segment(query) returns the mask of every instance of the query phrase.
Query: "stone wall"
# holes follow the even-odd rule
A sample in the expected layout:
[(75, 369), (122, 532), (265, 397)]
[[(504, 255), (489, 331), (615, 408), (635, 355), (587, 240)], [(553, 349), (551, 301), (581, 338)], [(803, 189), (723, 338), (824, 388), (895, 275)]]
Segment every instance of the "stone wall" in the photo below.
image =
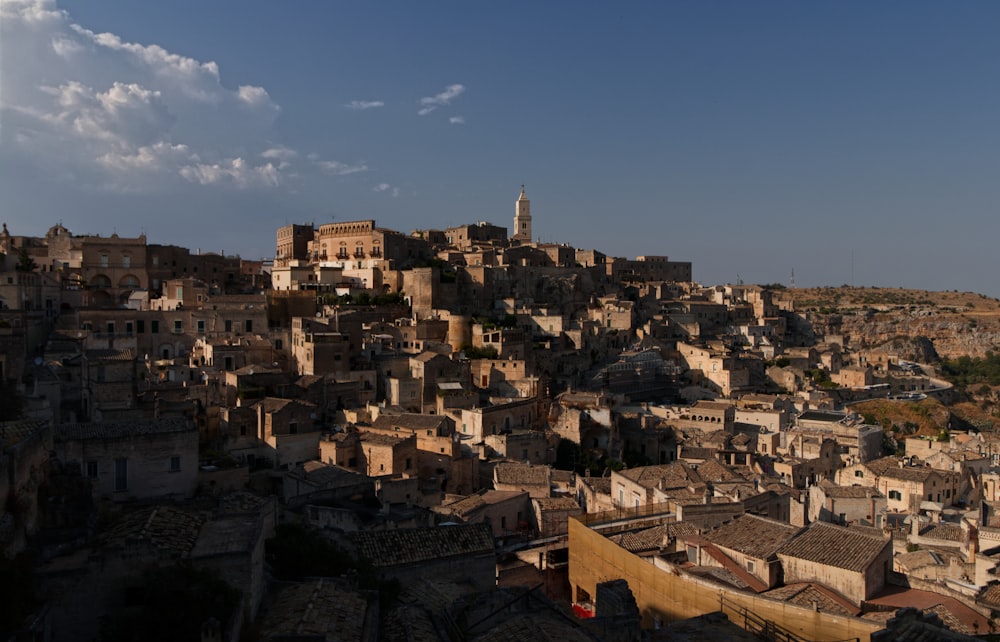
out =
[(880, 629), (881, 625), (857, 618), (837, 616), (748, 593), (727, 589), (700, 579), (676, 574), (670, 569), (659, 567), (623, 549), (576, 519), (569, 521), (569, 579), (575, 600), (597, 595), (597, 584), (611, 580), (624, 578), (631, 587), (641, 614), (643, 627), (652, 627), (656, 617), (661, 621), (675, 621), (722, 610), (738, 623), (743, 619), (737, 617), (732, 607), (744, 607), (761, 617), (774, 622), (807, 639), (842, 639), (857, 638), (867, 641), (872, 633)]

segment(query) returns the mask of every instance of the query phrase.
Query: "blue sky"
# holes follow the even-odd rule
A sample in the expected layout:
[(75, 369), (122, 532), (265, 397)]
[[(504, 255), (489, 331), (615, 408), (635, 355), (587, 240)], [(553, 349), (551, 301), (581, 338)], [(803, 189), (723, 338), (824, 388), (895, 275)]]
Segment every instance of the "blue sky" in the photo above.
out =
[(76, 233), (148, 234), (149, 240), (258, 258), (274, 254), (274, 230), (284, 223), (375, 218), (378, 224), (406, 232), (484, 220), (510, 226), (520, 184), (528, 186), (536, 237), (620, 256), (659, 254), (693, 262), (695, 278), (702, 282), (786, 282), (794, 270), (797, 285), (874, 285), (969, 290), (1000, 296), (994, 276), (1000, 160), (1000, 4), (981, 2), (680, 2), (636, 3), (442, 2), (70, 1), (0, 0), (0, 217), (14, 234), (41, 234), (59, 220)]

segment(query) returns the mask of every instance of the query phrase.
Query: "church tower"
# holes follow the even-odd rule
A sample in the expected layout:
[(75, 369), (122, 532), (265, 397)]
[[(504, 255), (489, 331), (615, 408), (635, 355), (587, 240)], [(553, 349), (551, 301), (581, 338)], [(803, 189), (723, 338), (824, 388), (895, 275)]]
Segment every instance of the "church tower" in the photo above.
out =
[(514, 233), (511, 239), (525, 243), (530, 243), (532, 238), (530, 206), (530, 202), (525, 193), (524, 185), (522, 185), (522, 189), (519, 197), (516, 202), (514, 222)]

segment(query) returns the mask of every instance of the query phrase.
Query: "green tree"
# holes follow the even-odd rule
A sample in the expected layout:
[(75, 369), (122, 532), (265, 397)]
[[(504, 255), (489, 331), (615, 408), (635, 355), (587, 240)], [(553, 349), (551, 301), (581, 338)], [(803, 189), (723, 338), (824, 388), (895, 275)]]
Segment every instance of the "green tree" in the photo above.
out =
[(185, 565), (160, 568), (153, 566), (142, 571), (138, 580), (127, 581), (118, 587), (118, 602), (101, 617), (101, 641), (106, 642), (132, 642), (139, 639), (148, 642), (173, 642), (179, 640), (199, 640), (202, 623), (213, 617), (225, 627), (240, 600), (240, 592), (208, 572)]
[(37, 269), (38, 266), (28, 252), (27, 247), (21, 247), (18, 252), (18, 262), (15, 269), (21, 272), (31, 272)]

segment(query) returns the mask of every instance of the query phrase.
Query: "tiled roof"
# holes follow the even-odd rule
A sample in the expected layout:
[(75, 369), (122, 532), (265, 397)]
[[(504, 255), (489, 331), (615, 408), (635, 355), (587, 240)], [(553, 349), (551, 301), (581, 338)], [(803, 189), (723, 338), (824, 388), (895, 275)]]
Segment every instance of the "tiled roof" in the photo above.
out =
[(878, 490), (870, 487), (860, 486), (839, 486), (823, 479), (819, 484), (827, 498), (838, 498), (853, 499), (875, 497), (884, 497)]
[(135, 353), (133, 349), (118, 350), (96, 349), (86, 351), (85, 356), (88, 361), (119, 362), (128, 362), (135, 361)]
[(687, 464), (683, 462), (674, 462), (670, 464), (647, 466), (623, 470), (618, 474), (646, 488), (660, 487), (662, 482), (662, 488), (682, 488), (690, 485), (703, 483), (702, 477)]
[(240, 515), (211, 520), (205, 523), (190, 554), (192, 558), (208, 557), (220, 555), (245, 553), (250, 554), (258, 540), (261, 528), (261, 521), (257, 516), (247, 515)]
[(538, 505), (539, 510), (546, 511), (581, 510), (580, 506), (574, 498), (568, 497), (555, 497), (551, 498), (539, 498), (531, 500)]
[(361, 481), (361, 475), (348, 469), (316, 460), (312, 460), (303, 463), (291, 471), (289, 475), (299, 475), (307, 481), (321, 487), (328, 486), (334, 482), (345, 483), (352, 483)]
[(102, 537), (109, 547), (118, 548), (138, 544), (146, 544), (165, 554), (175, 557), (184, 557), (190, 552), (197, 540), (204, 518), (199, 515), (168, 506), (161, 506), (141, 510), (125, 515), (111, 526)]
[(370, 596), (341, 587), (337, 582), (327, 579), (320, 579), (285, 586), (279, 590), (272, 603), (267, 607), (260, 624), (260, 637), (264, 640), (279, 638), (321, 640), (325, 642), (354, 642), (364, 639), (366, 615), (371, 601)]
[(523, 491), (508, 491), (488, 490), (488, 491), (472, 495), (442, 506), (446, 511), (463, 518), (475, 511), (486, 506), (493, 505), (519, 497), (523, 498), (527, 497), (527, 493)]
[(668, 524), (663, 524), (637, 531), (623, 533), (610, 536), (609, 539), (628, 551), (635, 553), (659, 549), (664, 544), (666, 539), (689, 535), (696, 533), (696, 527), (688, 522), (677, 522)]
[(895, 559), (896, 563), (905, 571), (911, 572), (917, 569), (929, 566), (938, 566), (942, 565), (942, 560), (933, 551), (925, 550), (919, 550), (912, 552), (898, 554)]
[(48, 422), (41, 420), (20, 420), (0, 423), (0, 448), (5, 448), (18, 443), (26, 439), (32, 435), (42, 430), (47, 426)]
[(551, 480), (549, 467), (544, 465), (532, 465), (513, 462), (502, 462), (496, 465), (494, 472), (495, 483), (510, 485), (541, 485), (548, 486)]
[(744, 477), (727, 466), (714, 459), (710, 459), (698, 465), (696, 469), (699, 476), (706, 481), (745, 481)]
[(769, 558), (800, 531), (799, 527), (747, 513), (705, 535), (705, 539), (720, 547), (739, 552), (748, 556), (763, 559)]
[(854, 572), (863, 572), (890, 543), (890, 540), (863, 533), (856, 529), (843, 527), (823, 522), (814, 522), (797, 537), (776, 552), (781, 555), (805, 560)]
[(487, 524), (463, 524), (459, 525), (412, 529), (397, 529), (381, 531), (362, 531), (354, 534), (354, 539), (360, 554), (377, 567), (390, 567), (455, 556), (470, 555), (492, 554), (494, 550), (493, 533)]
[(431, 615), (425, 608), (413, 605), (402, 605), (392, 609), (385, 617), (380, 630), (380, 639), (384, 642), (445, 642), (438, 632)]
[(1000, 583), (992, 583), (985, 588), (980, 594), (976, 601), (996, 609), (1000, 609)]
[(220, 514), (227, 514), (251, 512), (257, 512), (262, 507), (268, 504), (272, 499), (268, 497), (264, 497), (245, 491), (237, 491), (224, 495), (219, 498), (218, 510)]
[(611, 488), (611, 479), (608, 477), (582, 477), (582, 483), (591, 489), (594, 493), (610, 494)]
[(883, 458), (871, 461), (864, 464), (870, 471), (879, 476), (905, 481), (912, 481), (923, 482), (933, 474), (942, 474), (929, 467), (900, 466), (902, 459), (893, 456), (883, 457)]
[(859, 609), (852, 604), (845, 598), (826, 588), (812, 583), (795, 583), (766, 592), (764, 595), (778, 600), (812, 608), (817, 607), (820, 612), (844, 616), (855, 616), (859, 615)]
[(370, 445), (381, 446), (395, 446), (401, 443), (408, 437), (412, 439), (412, 435), (408, 434), (399, 437), (392, 435), (366, 431), (361, 430), (358, 432), (360, 441), (364, 442)]
[(390, 430), (398, 428), (414, 431), (419, 430), (434, 429), (446, 423), (447, 419), (442, 415), (426, 415), (414, 413), (405, 413), (397, 415), (392, 415), (382, 414), (372, 422), (372, 427), (377, 429)]
[(920, 531), (920, 536), (933, 539), (952, 541), (958, 542), (962, 541), (964, 537), (964, 533), (961, 526), (957, 524), (945, 523), (939, 523), (937, 524), (931, 524)]
[(196, 428), (185, 417), (165, 417), (154, 419), (142, 419), (118, 422), (61, 424), (55, 429), (55, 441), (64, 441), (98, 439), (117, 439), (125, 437), (192, 431)]

